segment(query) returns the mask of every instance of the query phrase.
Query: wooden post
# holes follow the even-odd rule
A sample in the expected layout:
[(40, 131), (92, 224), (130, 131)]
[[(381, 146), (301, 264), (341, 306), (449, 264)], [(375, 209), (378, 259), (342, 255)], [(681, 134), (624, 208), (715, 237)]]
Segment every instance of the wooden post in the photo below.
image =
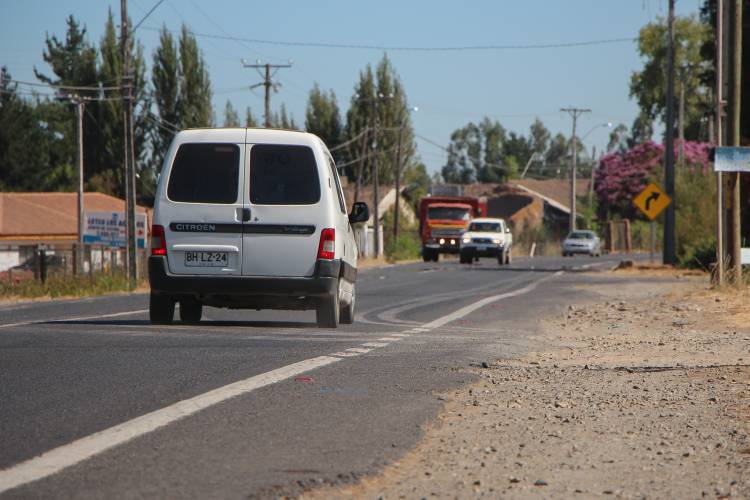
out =
[(623, 219), (624, 229), (625, 249), (628, 254), (632, 253), (632, 243), (631, 224), (629, 219)]

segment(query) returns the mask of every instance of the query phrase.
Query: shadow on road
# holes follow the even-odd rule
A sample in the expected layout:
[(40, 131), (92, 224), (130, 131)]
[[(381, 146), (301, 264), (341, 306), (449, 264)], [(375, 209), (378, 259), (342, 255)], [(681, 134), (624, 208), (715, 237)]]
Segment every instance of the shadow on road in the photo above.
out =
[(163, 328), (169, 328), (173, 326), (197, 326), (213, 328), (224, 327), (270, 328), (305, 329), (317, 326), (315, 322), (295, 322), (273, 321), (248, 321), (226, 320), (204, 320), (199, 323), (187, 323), (177, 320), (170, 325), (152, 325), (149, 320), (57, 320), (41, 322), (38, 324), (57, 325), (76, 325), (99, 326), (141, 326)]

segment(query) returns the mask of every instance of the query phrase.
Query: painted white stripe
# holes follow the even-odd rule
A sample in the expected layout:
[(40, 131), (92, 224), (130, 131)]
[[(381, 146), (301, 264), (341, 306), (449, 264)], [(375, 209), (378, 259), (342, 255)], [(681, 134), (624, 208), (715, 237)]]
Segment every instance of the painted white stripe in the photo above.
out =
[(342, 351), (330, 354), (330, 356), (334, 356), (346, 358), (359, 356), (360, 354), (361, 353), (351, 352), (347, 352)]
[(388, 345), (388, 343), (380, 342), (369, 342), (361, 344), (364, 347), (371, 347), (375, 348), (384, 347)]
[(25, 326), (37, 324), (59, 322), (70, 322), (91, 320), (124, 316), (140, 314), (149, 312), (147, 308), (140, 310), (126, 311), (124, 312), (107, 314), (92, 316), (88, 316), (69, 318), (50, 319), (40, 320), (36, 320), (6, 324), (0, 324), (0, 329), (18, 326)]
[(556, 276), (563, 274), (563, 271), (559, 271), (551, 275), (531, 283), (523, 288), (514, 291), (487, 297), (457, 310), (450, 314), (444, 316), (424, 325), (422, 329), (428, 331), (437, 328), (461, 318), (480, 308), (497, 301), (507, 298), (514, 297), (528, 293), (533, 290), (541, 283)]
[(376, 339), (378, 341), (390, 342), (402, 340), (400, 339), (402, 338), (394, 336), (390, 336), (388, 337), (384, 337)]
[(411, 335), (407, 333), (395, 333), (390, 335), (392, 335), (392, 337), (405, 338), (409, 337)]
[(185, 418), (213, 405), (314, 369), (340, 361), (340, 357), (320, 356), (289, 365), (243, 380), (230, 384), (144, 415), (46, 452), (41, 455), (7, 469), (0, 471), (0, 494), (20, 485), (44, 478), (107, 450), (181, 419)]
[(368, 353), (374, 349), (360, 348), (349, 348), (345, 351), (361, 354), (365, 354)]

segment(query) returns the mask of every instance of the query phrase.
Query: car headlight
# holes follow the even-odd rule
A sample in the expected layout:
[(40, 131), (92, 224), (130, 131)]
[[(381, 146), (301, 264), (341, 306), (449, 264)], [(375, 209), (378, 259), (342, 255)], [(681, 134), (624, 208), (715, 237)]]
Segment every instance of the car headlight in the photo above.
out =
[(439, 240), (439, 244), (443, 245), (444, 243), (445, 245), (445, 240), (446, 239), (442, 238)]
[(494, 244), (498, 245), (502, 243), (503, 242), (499, 239), (494, 239), (492, 240)]
[(471, 238), (463, 238), (462, 241), (463, 243), (467, 244), (471, 242)]

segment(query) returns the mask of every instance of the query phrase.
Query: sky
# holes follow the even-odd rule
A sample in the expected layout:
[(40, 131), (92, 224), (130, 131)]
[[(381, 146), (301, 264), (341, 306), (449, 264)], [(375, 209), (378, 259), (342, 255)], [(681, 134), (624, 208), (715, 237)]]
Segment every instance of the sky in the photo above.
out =
[[(217, 122), (221, 125), (226, 101), (230, 100), (242, 119), (247, 105), (259, 119), (263, 111), (263, 90), (248, 88), (262, 80), (255, 70), (243, 67), (241, 60), (292, 64), (292, 68), (279, 70), (274, 80), (282, 85), (270, 100), (275, 111), (283, 102), (298, 124), (303, 124), (308, 94), (314, 83), (335, 92), (343, 115), (346, 110), (359, 74), (369, 64), (375, 66), (386, 52), (402, 81), (410, 105), (419, 109), (411, 115), (416, 134), (427, 139), (418, 139), (418, 151), (430, 174), (445, 164), (445, 152), (436, 145), (448, 146), (452, 131), (485, 116), (498, 120), (506, 129), (526, 135), (536, 116), (554, 133), (571, 134), (571, 118), (559, 108), (575, 107), (592, 109), (578, 119), (578, 133), (589, 150), (606, 148), (609, 132), (606, 123), (631, 125), (638, 112), (636, 103), (629, 98), (629, 76), (643, 66), (634, 41), (571, 47), (535, 48), (506, 48), (533, 45), (555, 45), (604, 40), (636, 38), (641, 27), (666, 13), (668, 0), (476, 0), (468, 3), (442, 0), (382, 0), (370, 3), (354, 0), (276, 1), (234, 0), (164, 0), (135, 32), (150, 65), (160, 26), (177, 31), (183, 23), (195, 33), (209, 70)], [(90, 41), (98, 45), (110, 7), (119, 23), (120, 0), (0, 0), (0, 65), (7, 66), (15, 80), (36, 81), (33, 69), (52, 74), (42, 58), (46, 33), (63, 39), (69, 14), (84, 24)], [(138, 23), (159, 0), (128, 0), (129, 16)], [(677, 15), (697, 14), (703, 0), (676, 0)], [(429, 48), (483, 46), (506, 46), (502, 49), (437, 51), (397, 50), (406, 47)], [(263, 42), (291, 42), (388, 47), (376, 49), (359, 49), (304, 46)], [(208, 37), (203, 34), (241, 39), (231, 40)]]

